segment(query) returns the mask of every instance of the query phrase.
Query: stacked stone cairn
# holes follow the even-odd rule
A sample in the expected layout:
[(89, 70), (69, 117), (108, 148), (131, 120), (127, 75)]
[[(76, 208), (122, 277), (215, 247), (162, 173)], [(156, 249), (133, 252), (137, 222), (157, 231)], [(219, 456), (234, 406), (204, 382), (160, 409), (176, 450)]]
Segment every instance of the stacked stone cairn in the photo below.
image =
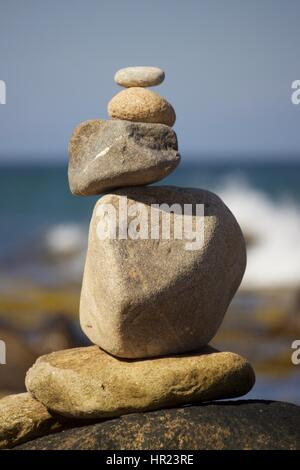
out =
[[(165, 99), (147, 88), (161, 84), (165, 75), (161, 69), (153, 67), (129, 67), (116, 72), (115, 81), (125, 89), (112, 98), (108, 105), (109, 120), (91, 120), (78, 125), (70, 139), (69, 182), (72, 194), (84, 196), (104, 194), (96, 203), (90, 225), (88, 247), (80, 301), (80, 319), (82, 330), (94, 345), (54, 353), (40, 357), (27, 374), (26, 384), (29, 395), (51, 412), (66, 418), (84, 419), (117, 417), (123, 414), (241, 396), (251, 389), (255, 380), (253, 369), (245, 359), (232, 352), (219, 352), (208, 345), (219, 329), (225, 313), (242, 279), (246, 264), (246, 254), (244, 238), (235, 217), (218, 196), (206, 190), (171, 186), (145, 186), (163, 179), (175, 169), (180, 161), (176, 134), (172, 129), (176, 118), (174, 109)], [(181, 237), (178, 228), (188, 226), (198, 230), (184, 232)], [(168, 237), (163, 229), (165, 221), (170, 229)]]

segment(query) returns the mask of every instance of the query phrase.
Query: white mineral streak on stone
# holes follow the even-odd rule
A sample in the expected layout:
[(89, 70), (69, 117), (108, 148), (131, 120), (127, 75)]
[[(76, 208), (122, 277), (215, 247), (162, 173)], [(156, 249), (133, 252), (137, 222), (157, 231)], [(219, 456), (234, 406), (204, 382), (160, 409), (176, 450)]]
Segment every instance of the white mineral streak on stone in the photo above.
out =
[(102, 156), (106, 155), (110, 149), (110, 147), (106, 147), (104, 150), (97, 154), (93, 161), (101, 157)]
[[(83, 172), (85, 173), (90, 165), (92, 164), (98, 159), (106, 155), (113, 146), (112, 144), (111, 146), (109, 146), (104, 149), (97, 154), (92, 161), (90, 161), (88, 165), (84, 168)], [(122, 135), (116, 138), (114, 143), (122, 139), (123, 138), (128, 137)]]

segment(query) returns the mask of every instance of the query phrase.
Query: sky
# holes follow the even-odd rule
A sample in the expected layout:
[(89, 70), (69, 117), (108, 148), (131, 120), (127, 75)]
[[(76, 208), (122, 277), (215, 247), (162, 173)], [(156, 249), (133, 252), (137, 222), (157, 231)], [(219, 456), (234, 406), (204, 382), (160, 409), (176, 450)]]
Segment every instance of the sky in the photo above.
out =
[(112, 79), (119, 68), (134, 65), (150, 65), (162, 67), (167, 75), (164, 83), (154, 89), (174, 105), (177, 117), (174, 128), (178, 136), (180, 152), (189, 160), (209, 157), (286, 158), (291, 155), (300, 159), (300, 105), (291, 104), (292, 82), (300, 78), (299, 46), (300, 40), (300, 0), (150, 0), (48, 0), (0, 0), (0, 79), (6, 83), (6, 105), (0, 104), (0, 161), (55, 162), (66, 160), (68, 141), (73, 128), (82, 121), (96, 118), (107, 119), (107, 103), (121, 89)]

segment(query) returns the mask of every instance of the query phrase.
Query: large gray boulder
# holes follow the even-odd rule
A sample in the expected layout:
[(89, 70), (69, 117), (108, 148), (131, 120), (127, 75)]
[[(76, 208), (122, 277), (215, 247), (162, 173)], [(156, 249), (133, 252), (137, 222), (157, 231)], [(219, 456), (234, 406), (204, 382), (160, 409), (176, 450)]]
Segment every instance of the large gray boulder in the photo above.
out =
[(91, 120), (81, 123), (73, 132), (69, 146), (69, 160), (68, 173), (71, 192), (77, 195), (91, 195), (100, 194), (112, 189), (130, 186), (144, 185), (158, 181), (172, 172), (180, 162), (176, 133), (169, 127), (162, 124), (135, 123), (121, 120)]
[[(246, 264), (246, 253), (244, 240), (240, 227), (230, 211), (217, 195), (205, 190), (173, 187), (145, 187), (124, 189), (106, 195), (96, 203), (90, 226), (88, 249), (83, 280), (80, 305), (80, 315), (81, 327), (90, 340), (115, 356), (127, 358), (138, 358), (183, 353), (199, 349), (209, 343), (218, 330), (228, 306), (242, 279)], [(195, 241), (191, 242), (181, 231), (182, 239), (178, 238), (177, 228), (190, 221), (194, 227)], [(163, 233), (166, 219), (170, 222), (169, 240)], [(129, 227), (130, 236), (123, 240), (124, 228)], [(115, 234), (108, 225), (115, 219), (116, 225)], [(193, 211), (191, 215), (183, 211), (189, 204)], [(127, 226), (124, 222), (124, 211), (128, 215)], [(196, 209), (204, 207), (204, 216)], [(102, 229), (108, 226), (107, 237)], [(160, 205), (153, 212), (153, 204)]]

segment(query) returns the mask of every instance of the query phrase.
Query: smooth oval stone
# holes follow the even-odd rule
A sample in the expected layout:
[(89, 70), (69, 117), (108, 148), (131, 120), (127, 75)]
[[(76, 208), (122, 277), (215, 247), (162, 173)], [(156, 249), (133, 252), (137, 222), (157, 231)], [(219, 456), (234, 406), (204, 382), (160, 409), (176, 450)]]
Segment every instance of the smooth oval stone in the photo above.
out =
[(129, 67), (121, 69), (116, 72), (114, 79), (116, 83), (122, 86), (127, 87), (146, 87), (153, 86), (161, 84), (164, 80), (165, 74), (163, 70), (157, 67), (141, 66), (135, 67)]
[(152, 91), (138, 87), (132, 87), (120, 92), (112, 98), (108, 105), (108, 113), (111, 118), (116, 119), (138, 122), (155, 123), (165, 124), (172, 127), (174, 125), (176, 118), (175, 112), (172, 106), (163, 97)]
[(181, 404), (240, 396), (248, 392), (252, 387), (255, 381), (254, 371), (249, 363), (239, 355), (229, 352), (218, 352), (211, 347), (194, 354), (137, 361), (120, 360), (106, 353), (96, 346), (92, 346), (59, 351), (40, 357), (26, 375), (26, 385), (34, 397), (50, 410), (56, 414), (71, 418), (108, 418), (141, 411), (152, 410)]

